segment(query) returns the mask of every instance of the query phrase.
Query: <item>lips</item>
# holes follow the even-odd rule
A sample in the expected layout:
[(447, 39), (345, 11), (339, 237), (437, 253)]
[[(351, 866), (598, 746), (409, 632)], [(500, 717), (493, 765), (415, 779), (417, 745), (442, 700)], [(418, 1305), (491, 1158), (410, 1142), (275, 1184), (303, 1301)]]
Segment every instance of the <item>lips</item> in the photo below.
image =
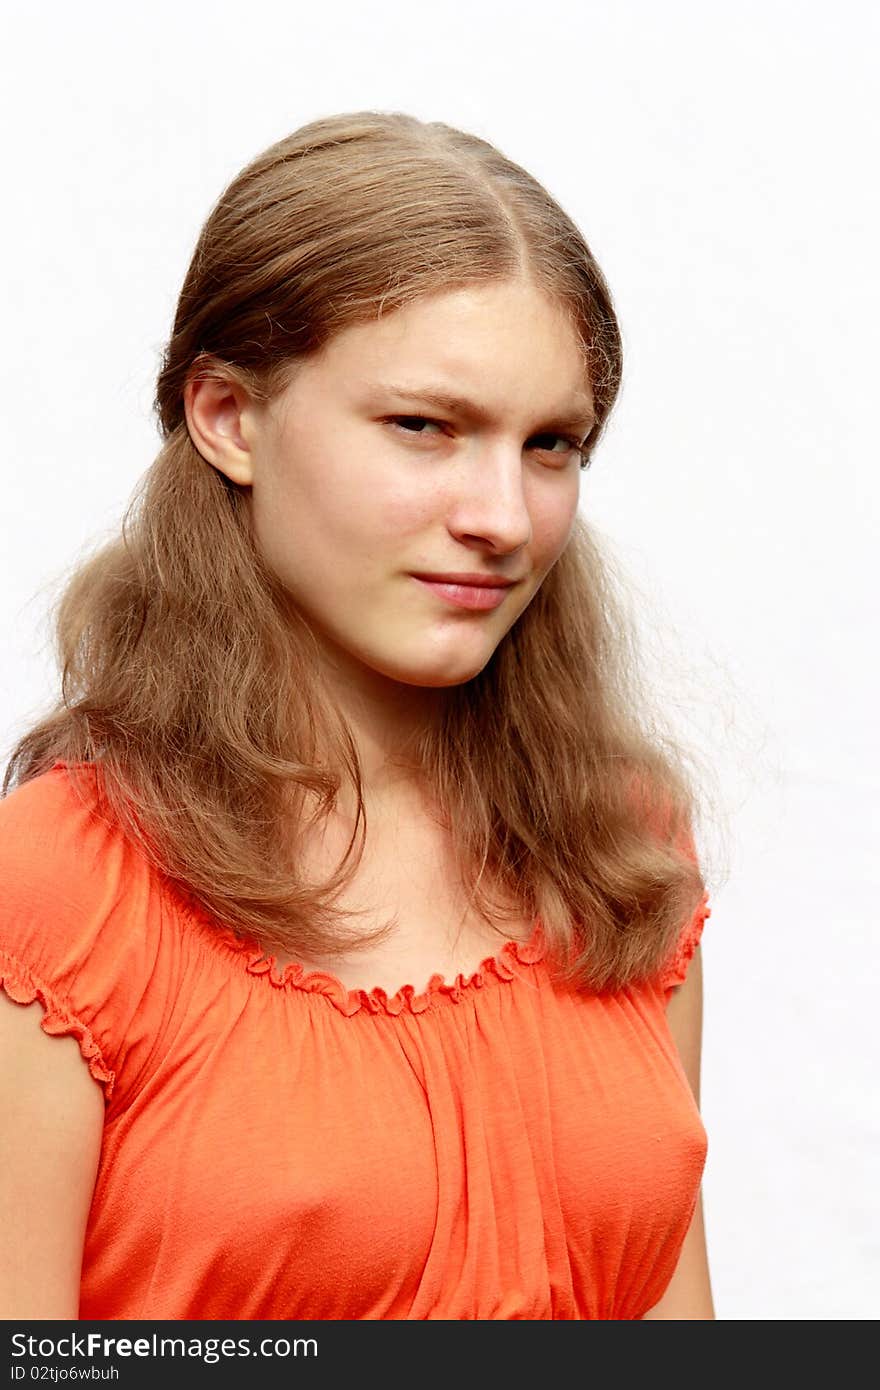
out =
[(501, 588), (510, 587), (516, 580), (476, 573), (423, 573), (419, 572), (413, 576), (427, 582), (466, 586), (478, 588), (482, 587)]
[(486, 611), (495, 609), (503, 603), (513, 581), (501, 581), (485, 576), (469, 576), (466, 583), (445, 576), (437, 579), (421, 575), (413, 575), (414, 580), (442, 602), (460, 608), (476, 611)]

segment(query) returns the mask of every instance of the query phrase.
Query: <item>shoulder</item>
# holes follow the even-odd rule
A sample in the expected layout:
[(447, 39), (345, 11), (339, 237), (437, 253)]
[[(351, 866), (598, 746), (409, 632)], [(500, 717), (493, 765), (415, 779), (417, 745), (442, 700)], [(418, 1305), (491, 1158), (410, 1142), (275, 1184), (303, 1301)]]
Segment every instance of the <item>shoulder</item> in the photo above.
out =
[(29, 951), (39, 951), (63, 940), (69, 950), (78, 936), (84, 945), (94, 946), (93, 935), (99, 924), (112, 928), (125, 921), (138, 898), (148, 894), (149, 866), (103, 805), (97, 771), (88, 764), (57, 764), (50, 770), (20, 785), (0, 801), (0, 947), (10, 950), (27, 942)]
[(93, 1074), (111, 1095), (118, 1059), (124, 1054), (127, 1030), (143, 991), (143, 979), (157, 948), (161, 923), (160, 893), (148, 865), (104, 811), (94, 773), (85, 765), (58, 765), (18, 786), (0, 801), (0, 983), (13, 1001), (24, 1004), (39, 999), (45, 1011), (44, 1032), (75, 1035)]
[(11, 890), (15, 904), (20, 908), (36, 890), (42, 902), (63, 903), (74, 895), (95, 890), (104, 871), (125, 858), (121, 832), (102, 814), (96, 770), (87, 764), (68, 765), (60, 761), (49, 770), (21, 784), (0, 800), (0, 873), (3, 877), (5, 894)]
[(708, 890), (704, 892), (693, 912), (682, 924), (671, 951), (660, 969), (658, 982), (667, 999), (684, 984), (688, 976), (692, 961), (701, 943), (706, 921), (712, 914)]

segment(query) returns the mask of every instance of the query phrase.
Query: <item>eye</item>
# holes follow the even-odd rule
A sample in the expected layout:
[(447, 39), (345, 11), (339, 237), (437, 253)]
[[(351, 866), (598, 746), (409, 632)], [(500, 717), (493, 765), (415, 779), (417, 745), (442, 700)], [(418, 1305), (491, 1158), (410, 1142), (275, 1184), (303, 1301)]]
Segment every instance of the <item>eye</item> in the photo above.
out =
[(390, 416), (387, 422), (411, 436), (416, 437), (424, 437), (426, 432), (417, 427), (427, 425), (442, 430), (443, 426), (439, 422), (423, 417), (415, 415)]
[(573, 453), (578, 457), (580, 467), (584, 469), (590, 464), (585, 444), (581, 444), (576, 438), (566, 435), (550, 433), (535, 436), (533, 441), (550, 440), (565, 446), (560, 452), (549, 448), (547, 452), (554, 453), (559, 459)]
[[(412, 438), (416, 439), (430, 437), (424, 426), (443, 432), (447, 429), (444, 423), (430, 418), (417, 415), (398, 415), (387, 418), (385, 422)], [(560, 450), (550, 448), (545, 451), (564, 461), (566, 456), (572, 454), (577, 455), (581, 469), (588, 467), (590, 461), (586, 448), (576, 438), (566, 435), (549, 432), (534, 437), (530, 442), (534, 447), (536, 441), (550, 440), (565, 447)]]

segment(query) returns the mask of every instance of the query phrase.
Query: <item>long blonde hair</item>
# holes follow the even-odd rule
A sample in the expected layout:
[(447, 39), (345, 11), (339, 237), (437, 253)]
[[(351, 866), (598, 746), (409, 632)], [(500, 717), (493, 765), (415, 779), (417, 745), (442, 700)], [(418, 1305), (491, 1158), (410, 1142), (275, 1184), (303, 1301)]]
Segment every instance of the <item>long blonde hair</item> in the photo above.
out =
[[(320, 349), (333, 334), (431, 293), (526, 274), (568, 311), (582, 347), (598, 415), (590, 446), (594, 449), (619, 389), (621, 337), (606, 282), (579, 229), (538, 181), (485, 140), (438, 122), (369, 111), (317, 119), (260, 153), (227, 187), (207, 217), (187, 272), (158, 380), (155, 407), (163, 443), (113, 538), (74, 571), (57, 605), (54, 624), (62, 687), (59, 701), (15, 744), (2, 792), (50, 769), (57, 760), (95, 765), (106, 808), (170, 882), (213, 920), (255, 937), (268, 949), (323, 955), (355, 950), (378, 935), (351, 924), (333, 901), (357, 869), (367, 829), (360, 770), (352, 734), (321, 680), (310, 630), (254, 549), (241, 490), (202, 459), (188, 434), (182, 392), (193, 370), (225, 371), (266, 402), (282, 389), (295, 362)], [(489, 884), (543, 925), (549, 943), (573, 962), (568, 977), (594, 989), (620, 988), (658, 968), (705, 889), (691, 838), (699, 802), (684, 749), (658, 725), (640, 677), (635, 630), (597, 535), (580, 516), (565, 551), (479, 676), (448, 691), (440, 722), (423, 734), (417, 750), (421, 773), (443, 815), (464, 878), (480, 910), (490, 915)], [(345, 776), (356, 794), (360, 833), (326, 884), (305, 883), (296, 852), (305, 824), (331, 812)]]

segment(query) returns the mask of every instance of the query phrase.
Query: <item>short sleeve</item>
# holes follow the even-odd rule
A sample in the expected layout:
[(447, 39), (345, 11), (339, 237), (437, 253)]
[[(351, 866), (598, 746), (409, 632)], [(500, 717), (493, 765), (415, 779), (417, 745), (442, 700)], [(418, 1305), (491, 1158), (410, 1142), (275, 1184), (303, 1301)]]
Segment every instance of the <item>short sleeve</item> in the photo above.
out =
[(0, 984), (11, 999), (24, 1005), (39, 1000), (45, 1011), (40, 1023), (47, 1035), (74, 1035), (91, 1073), (110, 1101), (124, 1057), (150, 948), (143, 929), (134, 926), (149, 921), (150, 891), (147, 867), (98, 808), (97, 796), (81, 795), (69, 782), (66, 765), (58, 763), (50, 770), (18, 786), (0, 801)]
[(673, 989), (685, 981), (690, 963), (701, 940), (705, 921), (711, 914), (709, 903), (709, 893), (705, 892), (699, 905), (680, 931), (672, 951), (660, 973), (659, 982), (667, 998)]

